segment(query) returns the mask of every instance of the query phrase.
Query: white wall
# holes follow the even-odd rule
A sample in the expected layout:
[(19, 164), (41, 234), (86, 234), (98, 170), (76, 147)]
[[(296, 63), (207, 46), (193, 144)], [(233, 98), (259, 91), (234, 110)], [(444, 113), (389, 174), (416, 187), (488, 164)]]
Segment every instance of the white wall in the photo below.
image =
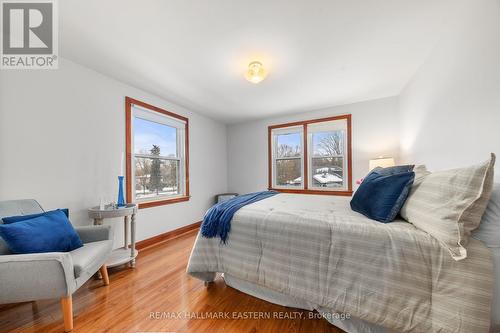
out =
[[(226, 152), (226, 129), (224, 125), (194, 113), (69, 61), (62, 59), (59, 70), (19, 71), (0, 71), (0, 200), (35, 198), (47, 209), (66, 207), (70, 209), (72, 223), (82, 225), (91, 223), (87, 216), (87, 208), (99, 204), (99, 197), (103, 195), (115, 200), (117, 196), (117, 176), (120, 171), (121, 154), (125, 145), (125, 123), (124, 98), (129, 96), (189, 117), (190, 125), (190, 187), (192, 197), (190, 201), (140, 210), (138, 216), (137, 235), (140, 240), (201, 220), (206, 210), (212, 203), (214, 194), (227, 191)], [(116, 238), (121, 240), (122, 224), (120, 222)]]
[[(404, 90), (400, 97), (401, 123), (401, 156), (409, 162), (426, 163), (431, 170), (450, 168), (477, 163), (488, 158), (488, 152), (500, 153), (500, 0), (476, 0), (474, 1), (462, 1), (459, 9), (450, 23), (449, 28), (424, 64)], [(497, 162), (497, 176), (500, 169), (500, 162)]]
[(230, 191), (243, 193), (268, 189), (268, 125), (346, 114), (352, 114), (353, 180), (364, 177), (368, 171), (368, 160), (383, 155), (397, 158), (399, 153), (399, 136), (398, 101), (396, 97), (382, 99), (334, 107), (326, 109), (244, 123), (229, 125), (227, 130), (228, 158), (228, 186)]
[[(421, 68), (399, 96), (279, 117), (226, 126), (62, 58), (59, 71), (0, 71), (0, 200), (34, 197), (47, 209), (70, 207), (73, 224), (89, 224), (86, 208), (98, 204), (99, 196), (116, 197), (116, 177), (120, 169), (120, 157), (124, 147), (124, 99), (127, 95), (190, 117), (190, 180), (192, 199), (188, 202), (140, 210), (138, 222), (138, 239), (144, 239), (200, 220), (211, 203), (214, 194), (229, 190), (244, 193), (267, 188), (267, 129), (269, 125), (350, 113), (353, 117), (353, 180), (363, 177), (368, 170), (368, 160), (380, 155), (394, 156), (397, 160), (427, 164), (430, 169), (448, 168), (477, 162), (486, 158), (489, 151), (500, 152), (500, 0), (461, 1), (460, 8), (449, 23), (449, 28)], [(116, 237), (121, 239), (121, 224)]]

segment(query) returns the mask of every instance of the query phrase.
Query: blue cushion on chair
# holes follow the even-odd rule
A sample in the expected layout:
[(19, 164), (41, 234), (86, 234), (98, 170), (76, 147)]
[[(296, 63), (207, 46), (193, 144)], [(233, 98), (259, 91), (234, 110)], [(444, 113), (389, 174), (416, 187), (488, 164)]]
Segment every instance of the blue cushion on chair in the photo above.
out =
[(16, 254), (50, 252), (68, 252), (83, 246), (82, 241), (71, 224), (64, 212), (60, 210), (55, 210), (30, 219), (13, 223), (0, 225), (0, 235), (7, 244), (11, 252)]
[[(6, 217), (2, 218), (2, 220), (4, 224), (8, 224), (17, 222), (31, 219), (51, 213), (57, 210), (52, 210), (54, 211), (49, 211), (35, 214)], [(63, 209), (56, 209), (62, 211), (69, 219), (69, 209), (65, 208)]]
[(352, 209), (372, 219), (385, 223), (393, 221), (401, 209), (408, 196), (412, 184), (414, 180), (414, 172), (410, 171), (396, 172), (389, 171), (383, 169), (379, 170), (375, 169), (365, 178), (358, 189), (355, 193), (350, 203)]

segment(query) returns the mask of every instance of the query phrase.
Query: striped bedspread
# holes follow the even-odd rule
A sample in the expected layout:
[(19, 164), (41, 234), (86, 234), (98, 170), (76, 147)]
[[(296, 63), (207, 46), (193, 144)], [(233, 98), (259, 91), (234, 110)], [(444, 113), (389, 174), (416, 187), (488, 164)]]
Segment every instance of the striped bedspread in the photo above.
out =
[(348, 208), (350, 198), (340, 197), (285, 194), (278, 195), (244, 207), (235, 214), (232, 221), (232, 228), (226, 245), (221, 245), (218, 238), (207, 239), (198, 235), (186, 270), (193, 276), (208, 281), (214, 278), (216, 272), (224, 272), (233, 276), (312, 303), (374, 323), (399, 332), (449, 332), (480, 333), (489, 332), (493, 277), (490, 251), (479, 241), (471, 239), (468, 245), (468, 258), (461, 261), (454, 261), (450, 255), (434, 238), (403, 221), (384, 224), (370, 220)]

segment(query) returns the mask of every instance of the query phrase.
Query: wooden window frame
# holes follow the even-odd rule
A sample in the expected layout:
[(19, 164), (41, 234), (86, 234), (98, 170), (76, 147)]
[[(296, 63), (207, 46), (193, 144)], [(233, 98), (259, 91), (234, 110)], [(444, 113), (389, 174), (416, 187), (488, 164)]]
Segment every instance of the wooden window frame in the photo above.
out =
[(136, 105), (145, 109), (173, 118), (178, 119), (185, 122), (185, 141), (184, 146), (185, 172), (185, 194), (179, 197), (146, 201), (141, 201), (137, 204), (139, 209), (147, 208), (187, 201), (190, 199), (189, 184), (189, 120), (188, 118), (166, 110), (146, 103), (130, 97), (126, 96), (125, 101), (126, 127), (126, 200), (130, 203), (135, 201), (135, 197), (132, 192), (132, 159), (133, 155), (132, 138), (132, 106)]
[[(352, 118), (350, 113), (346, 115), (342, 115), (316, 119), (280, 124), (268, 126), (268, 189), (285, 193), (311, 194), (349, 196), (353, 194), (352, 187)], [(347, 168), (348, 172), (347, 183), (347, 190), (317, 190), (309, 188), (309, 174), (308, 165), (309, 161), (308, 148), (308, 140), (307, 125), (322, 122), (334, 121), (337, 120), (346, 120), (347, 124), (346, 142), (347, 150)], [(296, 126), (303, 126), (303, 173), (302, 177), (303, 189), (283, 188), (277, 188), (273, 187), (273, 148), (272, 131), (276, 129), (285, 128)]]

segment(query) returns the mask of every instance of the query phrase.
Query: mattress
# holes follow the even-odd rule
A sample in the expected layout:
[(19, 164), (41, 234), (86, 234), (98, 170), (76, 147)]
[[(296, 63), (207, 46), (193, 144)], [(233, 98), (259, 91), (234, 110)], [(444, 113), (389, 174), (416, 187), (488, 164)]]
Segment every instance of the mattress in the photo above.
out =
[(493, 268), (490, 250), (479, 241), (472, 238), (468, 246), (469, 258), (458, 263), (429, 235), (402, 221), (385, 224), (373, 221), (351, 210), (349, 206), (349, 198), (338, 197), (288, 194), (280, 194), (242, 208), (234, 215), (227, 244), (221, 244), (218, 238), (207, 239), (198, 235), (187, 268), (188, 273), (205, 281), (212, 281), (217, 271), (282, 294), (305, 300), (319, 309), (331, 309), (379, 326), (400, 332), (480, 333), (489, 331), (493, 283)]

